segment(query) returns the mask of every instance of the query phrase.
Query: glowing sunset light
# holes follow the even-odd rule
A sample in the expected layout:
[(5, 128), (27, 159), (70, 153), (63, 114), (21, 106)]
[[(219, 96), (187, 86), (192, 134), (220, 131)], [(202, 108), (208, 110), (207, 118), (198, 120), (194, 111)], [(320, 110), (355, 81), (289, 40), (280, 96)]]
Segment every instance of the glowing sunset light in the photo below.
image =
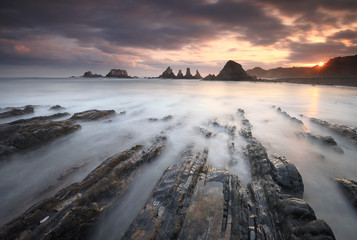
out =
[(321, 61), (318, 65), (321, 67), (324, 65), (323, 61), (322, 63)]

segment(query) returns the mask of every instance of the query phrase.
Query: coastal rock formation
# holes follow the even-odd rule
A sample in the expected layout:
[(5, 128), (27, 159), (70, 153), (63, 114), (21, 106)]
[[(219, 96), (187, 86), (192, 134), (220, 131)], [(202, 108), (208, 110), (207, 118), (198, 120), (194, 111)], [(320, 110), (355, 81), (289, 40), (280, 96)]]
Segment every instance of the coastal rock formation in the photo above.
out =
[[(237, 113), (242, 117), (242, 132), (248, 142), (247, 149), (247, 157), (251, 164), (251, 172), (254, 179), (245, 187), (241, 186), (237, 175), (229, 174), (226, 170), (213, 168), (207, 163), (208, 149), (194, 153), (191, 148), (182, 154), (182, 158), (175, 164), (167, 168), (142, 210), (132, 223), (122, 239), (219, 239), (335, 239), (330, 227), (322, 220), (317, 220), (313, 210), (305, 201), (301, 199), (303, 192), (303, 185), (301, 176), (293, 164), (283, 157), (276, 154), (269, 158), (264, 147), (251, 134), (251, 126), (248, 120), (244, 118), (244, 111), (242, 110)], [(225, 129), (229, 132), (235, 132), (234, 128), (226, 127), (216, 121), (211, 124), (217, 127)]]
[(357, 209), (357, 182), (353, 180), (337, 178), (335, 180), (339, 185), (342, 189), (345, 194), (353, 206)]
[(190, 71), (190, 68), (187, 68), (186, 71), (186, 73), (184, 77), (186, 79), (193, 79), (194, 78)]
[(199, 72), (200, 71), (196, 70), (196, 73), (194, 77), (196, 79), (202, 79), (202, 77)]
[(18, 116), (27, 114), (34, 113), (34, 107), (31, 105), (27, 105), (23, 107), (12, 108), (8, 108), (12, 110), (9, 110), (2, 113), (0, 113), (0, 118), (5, 118)]
[(113, 110), (100, 110), (92, 109), (94, 110), (89, 110), (82, 112), (76, 113), (69, 119), (74, 120), (89, 121), (96, 120), (109, 117), (115, 114), (115, 111)]
[(175, 73), (174, 75), (173, 71), (170, 66), (159, 76), (159, 78), (172, 79), (176, 78)]
[(140, 167), (144, 164), (155, 160), (162, 153), (165, 148), (166, 142), (166, 137), (160, 135), (146, 145), (137, 145), (127, 150), (108, 158), (88, 175), (83, 181), (74, 183), (59, 191), (53, 196), (42, 201), (32, 207), (20, 216), (3, 226), (0, 231), (0, 239), (88, 239), (94, 226), (103, 212), (111, 206), (126, 192), (131, 181), (139, 172)]
[(68, 113), (60, 113), (49, 116), (41, 117), (35, 117), (30, 119), (26, 119), (18, 120), (13, 122), (0, 125), (0, 159), (3, 159), (10, 154), (17, 152), (23, 151), (30, 148), (49, 142), (49, 141), (59, 137), (73, 132), (79, 129), (80, 125), (76, 124), (75, 121), (68, 120), (60, 121), (48, 121), (48, 120), (68, 115)]
[(84, 73), (82, 77), (89, 78), (95, 78), (104, 77), (102, 75), (98, 74), (94, 74), (90, 71), (88, 71)]
[(109, 73), (106, 76), (106, 77), (111, 78), (131, 78), (128, 74), (126, 70), (118, 69), (111, 69)]
[(205, 80), (229, 80), (233, 81), (248, 80), (252, 80), (253, 78), (247, 74), (244, 70), (241, 65), (231, 60), (229, 60), (225, 65), (218, 75), (215, 78), (214, 75), (208, 75), (208, 76), (203, 79)]
[(177, 76), (178, 79), (183, 79), (184, 77), (184, 76), (181, 70), (179, 70)]

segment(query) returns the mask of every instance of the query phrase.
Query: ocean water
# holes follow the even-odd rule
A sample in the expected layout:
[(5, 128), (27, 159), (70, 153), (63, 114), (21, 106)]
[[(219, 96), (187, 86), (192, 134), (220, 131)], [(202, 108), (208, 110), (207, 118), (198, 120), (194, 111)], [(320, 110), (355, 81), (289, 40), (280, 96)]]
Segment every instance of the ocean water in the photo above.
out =
[[(309, 118), (314, 117), (331, 122), (349, 125), (357, 128), (357, 88), (348, 87), (303, 85), (280, 83), (220, 82), (174, 80), (144, 79), (82, 79), (78, 78), (54, 79), (0, 79), (0, 111), (7, 107), (18, 107), (30, 104), (35, 105), (35, 113), (8, 119), (0, 119), (0, 124), (23, 118), (54, 114), (49, 108), (58, 104), (64, 107), (66, 112), (72, 113), (93, 109), (105, 110), (113, 109), (118, 113), (125, 110), (126, 114), (98, 121), (79, 123), (83, 126), (79, 131), (53, 141), (43, 146), (13, 156), (6, 161), (0, 162), (0, 226), (21, 213), (38, 201), (50, 196), (60, 189), (76, 181), (80, 181), (92, 170), (109, 156), (122, 151), (138, 143), (145, 143), (165, 130), (165, 134), (168, 138), (167, 148), (159, 158), (144, 168), (131, 184), (130, 189), (114, 206), (110, 214), (102, 217), (93, 238), (98, 239), (114, 239), (123, 234), (145, 203), (153, 188), (165, 169), (176, 161), (186, 146), (193, 145), (198, 152), (205, 147), (209, 148), (208, 162), (217, 168), (225, 168), (238, 175), (243, 185), (250, 181), (249, 163), (244, 157), (242, 149), (247, 144), (237, 133), (234, 140), (236, 150), (233, 155), (237, 164), (231, 164), (227, 144), (229, 137), (225, 131), (217, 131), (209, 121), (215, 121), (240, 128), (240, 119), (236, 114), (238, 108), (244, 109), (246, 118), (253, 124), (253, 134), (266, 148), (269, 154), (276, 153), (286, 156), (297, 168), (302, 175), (305, 187), (304, 199), (313, 207), (318, 218), (323, 218), (332, 227), (337, 239), (354, 239), (357, 225), (357, 211), (352, 207), (332, 178), (349, 178), (357, 180), (357, 147), (345, 139), (324, 128), (310, 122)], [(345, 154), (340, 154), (326, 147), (297, 136), (296, 132), (304, 130), (326, 136), (333, 136)], [(304, 122), (303, 128), (278, 113), (273, 105)], [(217, 136), (207, 139), (197, 130), (200, 127), (214, 131)], [(172, 120), (152, 122), (148, 118), (162, 118), (172, 114)], [(75, 166), (76, 171), (68, 171)]]

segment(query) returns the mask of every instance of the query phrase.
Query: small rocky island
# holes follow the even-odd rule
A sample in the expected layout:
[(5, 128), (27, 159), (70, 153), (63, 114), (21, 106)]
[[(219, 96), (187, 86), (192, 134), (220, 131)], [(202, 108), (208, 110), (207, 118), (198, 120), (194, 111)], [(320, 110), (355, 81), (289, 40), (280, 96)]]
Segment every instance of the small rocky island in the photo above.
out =
[[(127, 71), (123, 69), (111, 69), (109, 73), (104, 77), (109, 78), (132, 78), (132, 77), (128, 75)], [(96, 74), (91, 72), (92, 71), (87, 71), (80, 77), (89, 78), (103, 78), (104, 76), (100, 74)]]

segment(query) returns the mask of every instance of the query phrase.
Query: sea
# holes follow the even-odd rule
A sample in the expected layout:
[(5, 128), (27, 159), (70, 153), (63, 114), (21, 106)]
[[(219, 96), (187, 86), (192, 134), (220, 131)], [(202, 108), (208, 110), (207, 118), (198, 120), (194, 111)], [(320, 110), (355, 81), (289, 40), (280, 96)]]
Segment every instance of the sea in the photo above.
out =
[[(230, 172), (238, 175), (242, 185), (246, 185), (251, 179), (249, 163), (244, 154), (245, 141), (239, 134), (241, 120), (237, 115), (237, 109), (244, 109), (246, 117), (252, 125), (252, 135), (261, 142), (269, 154), (277, 153), (284, 156), (295, 165), (302, 176), (305, 189), (303, 198), (310, 204), (315, 211), (317, 218), (322, 218), (330, 225), (337, 239), (355, 239), (357, 224), (357, 213), (333, 179), (344, 178), (357, 180), (357, 147), (346, 139), (325, 128), (311, 122), (309, 118), (317, 118), (333, 123), (357, 127), (357, 88), (351, 87), (315, 85), (304, 85), (285, 83), (269, 83), (156, 79), (60, 78), (1, 78), (0, 83), (0, 111), (4, 111), (8, 107), (19, 107), (27, 105), (34, 105), (35, 113), (12, 118), (0, 119), (0, 124), (23, 118), (50, 115), (56, 113), (49, 107), (60, 104), (70, 114), (92, 109), (105, 110), (114, 109), (118, 114), (108, 119), (78, 123), (82, 126), (80, 130), (41, 146), (12, 156), (7, 160), (0, 162), (0, 225), (4, 224), (20, 214), (37, 202), (56, 193), (60, 189), (82, 179), (108, 157), (138, 144), (144, 143), (164, 132), (168, 139), (167, 147), (159, 158), (143, 168), (141, 173), (134, 179), (125, 195), (115, 203), (109, 214), (101, 218), (93, 239), (116, 239), (126, 231), (132, 221), (142, 208), (165, 169), (174, 163), (185, 148), (191, 145), (199, 151), (208, 146), (209, 151), (208, 162), (214, 167), (226, 169)], [(227, 144), (229, 136), (223, 131), (218, 131), (214, 137), (207, 138), (200, 133), (199, 128), (213, 130), (212, 121), (217, 121), (236, 126), (234, 156), (236, 160), (235, 165), (231, 163)], [(312, 141), (298, 134), (303, 131), (324, 136), (332, 136), (343, 150), (343, 155), (328, 147)], [(291, 121), (275, 109), (279, 107), (289, 115), (302, 121), (303, 125)], [(171, 120), (167, 121), (160, 120), (169, 115), (173, 116)], [(154, 117), (159, 121), (148, 121)]]

